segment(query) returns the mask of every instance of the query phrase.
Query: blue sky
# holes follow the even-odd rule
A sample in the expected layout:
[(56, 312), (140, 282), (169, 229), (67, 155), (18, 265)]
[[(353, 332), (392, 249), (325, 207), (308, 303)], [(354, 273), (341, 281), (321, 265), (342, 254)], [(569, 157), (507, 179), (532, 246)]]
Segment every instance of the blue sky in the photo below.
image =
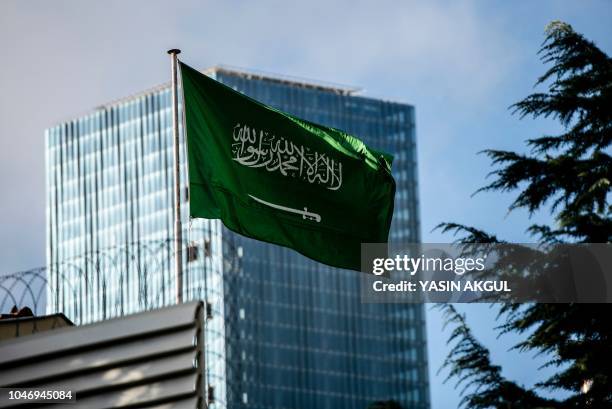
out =
[[(426, 242), (448, 242), (451, 238), (430, 230), (442, 220), (469, 223), (515, 242), (530, 242), (524, 231), (530, 222), (525, 212), (506, 213), (513, 195), (484, 194), (469, 197), (484, 181), (490, 167), (487, 158), (475, 154), (485, 148), (524, 150), (523, 139), (560, 130), (554, 122), (523, 120), (511, 115), (507, 107), (533, 91), (533, 84), (544, 68), (536, 56), (546, 23), (556, 19), (567, 21), (608, 52), (612, 53), (612, 4), (608, 1), (375, 1), (312, 0), (307, 2), (263, 1), (106, 1), (102, 2), (5, 0), (0, 3), (0, 47), (4, 55), (0, 71), (0, 175), (0, 273), (44, 265), (45, 228), (44, 151), (43, 129), (49, 125), (88, 111), (100, 104), (169, 80), (167, 48), (181, 47), (183, 59), (194, 67), (204, 67), (220, 63), (364, 87), (366, 95), (412, 103), (416, 106), (422, 236)], [(494, 312), (484, 306), (462, 307), (479, 337), (492, 347), (493, 359), (504, 366), (505, 373), (528, 385), (542, 374), (535, 370), (539, 361), (507, 352), (515, 339), (505, 337), (497, 340), (492, 329)], [(435, 375), (445, 350), (440, 317), (434, 312), (427, 313), (433, 409), (456, 408), (457, 392)], [(534, 220), (547, 220), (547, 214), (535, 215)]]

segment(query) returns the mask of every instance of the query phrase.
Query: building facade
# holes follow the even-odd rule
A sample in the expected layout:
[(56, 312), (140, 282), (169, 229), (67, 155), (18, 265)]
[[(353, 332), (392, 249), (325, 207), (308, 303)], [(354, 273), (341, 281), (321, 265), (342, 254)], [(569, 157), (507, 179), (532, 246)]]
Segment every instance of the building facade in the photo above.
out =
[[(321, 265), (287, 249), (238, 236), (224, 228), (218, 220), (184, 219), (184, 300), (205, 299), (211, 307), (206, 327), (206, 371), (213, 407), (286, 408), (364, 408), (373, 401), (395, 399), (408, 408), (429, 408), (429, 399), (423, 306), (402, 304), (365, 304), (360, 301), (359, 274)], [(174, 303), (174, 290), (172, 233), (172, 143), (170, 90), (167, 85), (102, 106), (90, 114), (46, 130), (47, 180), (47, 266), (49, 273), (49, 312), (62, 311), (77, 323), (91, 322)], [(414, 108), (409, 105), (358, 96), (357, 90), (218, 66), (206, 72), (223, 83), (262, 102), (308, 120), (344, 130), (361, 138), (368, 146), (394, 154), (393, 173), (398, 187), (390, 237), (390, 241), (419, 242)], [(183, 146), (181, 146), (182, 215), (188, 214), (188, 197)]]

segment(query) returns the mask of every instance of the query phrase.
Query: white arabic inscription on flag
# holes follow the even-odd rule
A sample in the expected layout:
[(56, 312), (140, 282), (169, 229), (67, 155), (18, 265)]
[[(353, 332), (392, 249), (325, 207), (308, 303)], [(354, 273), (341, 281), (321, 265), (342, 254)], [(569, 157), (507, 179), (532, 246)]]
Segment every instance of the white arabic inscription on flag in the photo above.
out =
[(298, 178), (314, 184), (320, 184), (331, 190), (338, 190), (342, 184), (342, 164), (325, 154), (314, 151), (308, 147), (296, 144), (286, 138), (277, 136), (264, 130), (258, 130), (247, 125), (238, 123), (233, 128), (233, 135), (232, 151), (233, 159), (242, 165), (253, 168), (264, 168), (268, 171), (273, 172), (278, 171), (284, 176)]

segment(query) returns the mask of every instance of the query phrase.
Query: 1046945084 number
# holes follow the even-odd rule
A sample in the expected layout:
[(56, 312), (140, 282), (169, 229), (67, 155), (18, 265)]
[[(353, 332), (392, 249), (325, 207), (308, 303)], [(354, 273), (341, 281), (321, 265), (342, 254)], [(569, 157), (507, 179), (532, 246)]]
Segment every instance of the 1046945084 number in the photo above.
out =
[(23, 388), (0, 388), (0, 403), (10, 401), (8, 402), (33, 403), (49, 403), (58, 402), (62, 403), (71, 402), (76, 400), (76, 394), (72, 391), (68, 389), (45, 389)]

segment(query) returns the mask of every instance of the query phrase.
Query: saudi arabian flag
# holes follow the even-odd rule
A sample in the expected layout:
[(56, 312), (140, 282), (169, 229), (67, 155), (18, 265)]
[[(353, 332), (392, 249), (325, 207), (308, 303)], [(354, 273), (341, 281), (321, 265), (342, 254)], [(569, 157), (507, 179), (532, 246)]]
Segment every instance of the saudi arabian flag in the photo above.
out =
[(260, 103), (206, 76), (185, 64), (180, 63), (183, 90), (188, 159), (190, 198), (190, 215), (195, 218), (220, 219), (231, 230), (248, 237), (288, 247), (314, 260), (336, 267), (360, 270), (360, 243), (386, 243), (393, 211), (395, 184), (390, 172), (391, 156), (371, 149), (358, 139), (339, 130), (303, 120)]

